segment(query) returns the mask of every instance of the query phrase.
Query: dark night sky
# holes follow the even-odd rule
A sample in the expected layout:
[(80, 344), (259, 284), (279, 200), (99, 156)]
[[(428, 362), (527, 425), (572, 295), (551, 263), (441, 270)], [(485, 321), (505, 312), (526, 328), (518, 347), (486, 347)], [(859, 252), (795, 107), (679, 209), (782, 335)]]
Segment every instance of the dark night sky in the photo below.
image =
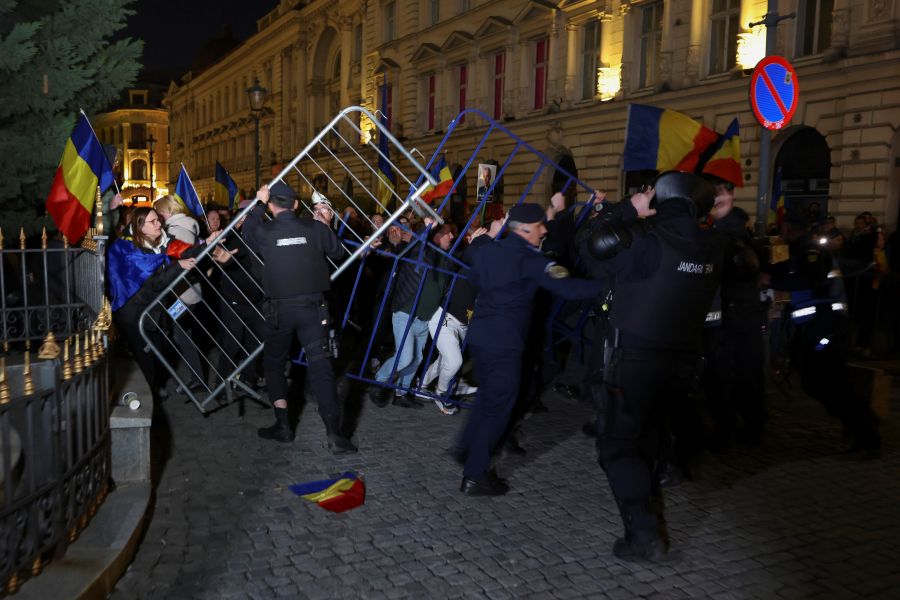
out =
[(225, 25), (229, 25), (235, 38), (241, 42), (256, 32), (256, 21), (278, 5), (278, 0), (241, 0), (233, 1), (211, 0), (138, 0), (130, 6), (136, 13), (131, 17), (122, 35), (144, 40), (143, 62), (145, 74), (163, 72), (168, 78), (181, 75), (189, 69), (197, 50), (212, 38), (218, 37)]

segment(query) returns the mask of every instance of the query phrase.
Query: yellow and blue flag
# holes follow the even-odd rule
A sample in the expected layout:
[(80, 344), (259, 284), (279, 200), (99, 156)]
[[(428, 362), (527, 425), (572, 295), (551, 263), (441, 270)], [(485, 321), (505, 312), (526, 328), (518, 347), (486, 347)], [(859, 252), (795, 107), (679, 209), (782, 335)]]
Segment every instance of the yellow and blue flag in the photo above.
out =
[(450, 192), (453, 187), (454, 181), (451, 173), (445, 159), (443, 153), (429, 172), (439, 181), (437, 185), (428, 188), (420, 197), (430, 204), (436, 199), (442, 199)]
[(205, 216), (202, 205), (190, 178), (183, 163), (175, 186), (174, 195), (175, 200), (179, 202), (191, 213), (197, 217)]
[(214, 199), (220, 206), (228, 206), (229, 210), (233, 208), (238, 198), (239, 193), (237, 185), (231, 177), (227, 170), (216, 160), (215, 173)]
[(362, 505), (365, 499), (365, 485), (362, 479), (350, 471), (338, 478), (314, 481), (288, 486), (291, 491), (307, 500), (314, 502), (320, 507), (333, 512), (343, 512)]
[(730, 124), (726, 131), (711, 148), (712, 152), (710, 157), (702, 167), (702, 173), (712, 175), (739, 187), (743, 186), (743, 180), (741, 162), (739, 130), (739, 123), (736, 117)]
[(82, 112), (67, 142), (46, 201), (46, 209), (53, 219), (58, 229), (72, 242), (80, 240), (89, 228), (98, 186), (102, 193), (114, 183), (114, 175), (109, 161), (86, 116)]

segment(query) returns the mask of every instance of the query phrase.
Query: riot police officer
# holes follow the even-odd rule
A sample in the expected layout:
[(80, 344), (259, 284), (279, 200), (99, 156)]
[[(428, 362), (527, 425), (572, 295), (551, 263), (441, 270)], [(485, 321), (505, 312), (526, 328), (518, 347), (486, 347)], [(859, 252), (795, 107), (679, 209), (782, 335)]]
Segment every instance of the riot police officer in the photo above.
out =
[[(269, 397), (273, 404), (276, 421), (274, 425), (259, 430), (259, 437), (288, 443), (295, 437), (288, 421), (287, 398), (287, 383), (284, 368), (292, 342), (297, 337), (304, 348), (308, 365), (307, 374), (309, 386), (318, 404), (318, 410), (326, 428), (329, 447), (336, 453), (355, 452), (356, 448), (341, 432), (341, 407), (338, 403), (329, 342), (329, 309), (323, 294), (331, 288), (327, 258), (338, 259), (344, 254), (337, 237), (329, 227), (331, 213), (318, 213), (315, 220), (297, 218), (295, 213), (298, 203), (296, 193), (283, 182), (277, 182), (269, 189), (265, 186), (260, 189), (257, 198), (260, 203), (250, 214), (244, 226), (244, 235), (249, 246), (263, 258), (263, 286), (266, 296), (264, 311), (266, 318), (264, 368)], [(266, 204), (274, 217), (265, 223), (263, 218)]]
[[(599, 461), (606, 473), (624, 524), (625, 535), (614, 543), (613, 554), (624, 560), (658, 559), (667, 549), (661, 519), (652, 506), (653, 478), (658, 461), (664, 426), (665, 402), (677, 394), (685, 394), (694, 381), (703, 322), (716, 290), (721, 266), (721, 251), (715, 233), (701, 229), (697, 221), (712, 208), (714, 193), (711, 184), (692, 174), (668, 171), (657, 178), (654, 190), (639, 193), (604, 217), (596, 220), (589, 234), (580, 236), (579, 244), (588, 270), (595, 278), (614, 278), (614, 293), (609, 321), (617, 332), (617, 344), (604, 371), (603, 399), (597, 424)], [(651, 229), (646, 230), (628, 226), (640, 216), (653, 216)], [(655, 195), (655, 209), (649, 206)], [(619, 252), (610, 258), (610, 251)]]
[(803, 391), (823, 404), (827, 411), (842, 422), (846, 434), (853, 438), (853, 451), (859, 452), (861, 458), (877, 458), (881, 451), (881, 441), (876, 418), (867, 398), (857, 397), (849, 388), (846, 363), (849, 350), (849, 324), (847, 298), (841, 270), (826, 249), (809, 235), (807, 218), (802, 213), (791, 211), (782, 225), (782, 236), (789, 245), (789, 260), (769, 267), (772, 289), (790, 291), (791, 297), (787, 316), (791, 330), (791, 361), (799, 369)]
[(466, 342), (473, 356), (479, 388), (471, 414), (458, 442), (458, 454), (465, 457), (461, 491), (468, 495), (502, 495), (509, 486), (490, 469), (490, 457), (507, 427), (516, 400), (522, 369), (522, 359), (538, 286), (564, 298), (579, 299), (595, 297), (604, 288), (601, 282), (568, 278), (568, 270), (540, 254), (539, 246), (546, 233), (544, 209), (537, 204), (523, 203), (510, 208), (507, 224), (510, 234), (499, 242), (486, 235), (475, 238), (470, 246), (467, 260), (472, 266), (470, 277), (478, 292)]

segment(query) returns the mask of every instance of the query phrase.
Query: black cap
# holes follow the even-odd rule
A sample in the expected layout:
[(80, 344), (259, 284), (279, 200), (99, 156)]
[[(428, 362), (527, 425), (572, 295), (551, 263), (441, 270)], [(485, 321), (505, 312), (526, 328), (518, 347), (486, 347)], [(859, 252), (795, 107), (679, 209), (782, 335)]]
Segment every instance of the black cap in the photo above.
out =
[(533, 203), (521, 203), (512, 207), (509, 212), (509, 220), (521, 223), (535, 223), (544, 221), (545, 217), (545, 211), (540, 205)]
[(712, 183), (694, 174), (676, 171), (668, 171), (659, 175), (654, 182), (655, 194), (655, 200), (657, 204), (675, 200), (686, 201), (692, 214), (696, 217), (701, 217), (708, 213), (713, 206), (716, 193)]
[(269, 187), (270, 195), (272, 197), (277, 197), (292, 201), (297, 199), (297, 194), (292, 188), (282, 181), (278, 181)]

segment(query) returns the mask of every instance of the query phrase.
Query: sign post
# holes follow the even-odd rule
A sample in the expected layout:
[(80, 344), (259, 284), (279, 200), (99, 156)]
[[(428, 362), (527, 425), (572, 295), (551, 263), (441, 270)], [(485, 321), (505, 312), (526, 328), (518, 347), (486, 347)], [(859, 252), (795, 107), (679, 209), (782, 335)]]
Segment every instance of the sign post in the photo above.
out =
[[(765, 235), (769, 206), (769, 196), (771, 189), (770, 149), (771, 145), (771, 130), (764, 127), (760, 136), (759, 172), (757, 207), (755, 228), (757, 235), (761, 236)], [(766, 25), (766, 56), (771, 57), (775, 54), (776, 40), (776, 27), (781, 20), (795, 17), (793, 13), (785, 16), (779, 16), (777, 12), (777, 0), (767, 0), (767, 13), (762, 21), (748, 24), (751, 28), (760, 25)], [(799, 95), (794, 93), (794, 110)], [(781, 126), (785, 125), (790, 118), (785, 118)], [(757, 66), (761, 65), (768, 59), (763, 59)], [(755, 71), (751, 81), (756, 81)], [(751, 98), (754, 90), (751, 84)], [(792, 81), (796, 82), (795, 73)]]

